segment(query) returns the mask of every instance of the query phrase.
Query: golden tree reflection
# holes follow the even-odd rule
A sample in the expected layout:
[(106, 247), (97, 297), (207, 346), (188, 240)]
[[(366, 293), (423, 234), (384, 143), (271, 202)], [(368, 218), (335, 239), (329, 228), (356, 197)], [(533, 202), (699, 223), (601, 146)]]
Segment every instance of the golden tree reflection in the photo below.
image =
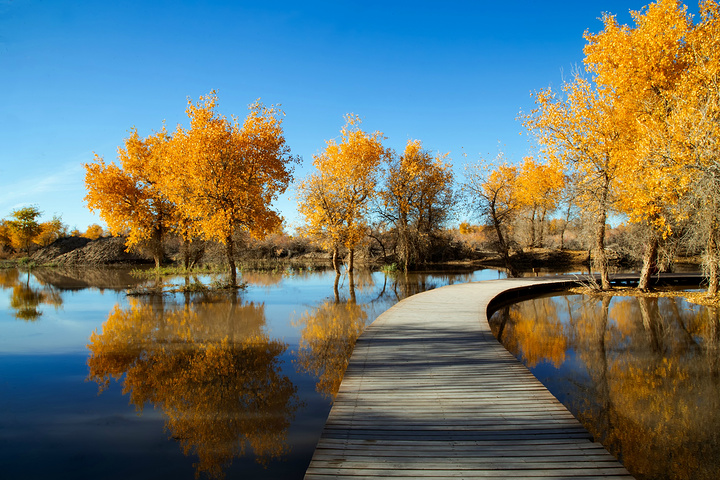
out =
[(505, 322), (493, 325), (493, 332), (503, 343), (509, 351), (524, 361), (531, 368), (542, 362), (548, 362), (557, 368), (564, 362), (567, 346), (567, 341), (555, 302), (548, 298), (540, 298), (518, 304), (507, 310), (509, 316)]
[(15, 310), (15, 317), (22, 320), (33, 321), (43, 314), (39, 307), (42, 304), (54, 306), (56, 309), (63, 305), (63, 301), (60, 292), (48, 285), (43, 286), (38, 288), (31, 285), (29, 271), (25, 282), (21, 282), (19, 276), (18, 271), (14, 270), (15, 274), (3, 275), (0, 279), (1, 284), (5, 288), (12, 288), (10, 300), (10, 307)]
[(102, 333), (95, 332), (90, 336), (89, 379), (98, 383), (102, 393), (112, 379), (119, 381), (124, 375), (123, 391), (140, 412), (147, 403), (163, 410), (167, 418), (166, 427), (171, 437), (179, 441), (185, 454), (197, 455), (196, 477), (203, 473), (213, 478), (224, 477), (223, 468), (229, 465), (234, 457), (244, 455), (249, 447), (259, 462), (264, 464), (287, 453), (287, 430), (299, 405), (295, 387), (290, 379), (281, 373), (279, 356), (288, 348), (286, 344), (269, 338), (261, 329), (265, 322), (264, 306), (251, 303), (240, 305), (233, 301), (190, 305), (183, 308), (167, 308), (135, 302), (128, 308), (115, 307), (102, 327)]
[[(548, 299), (538, 299), (513, 305), (493, 318), (493, 330), (510, 351), (520, 356), (530, 368), (542, 360), (550, 360), (553, 347), (564, 343), (553, 335), (565, 334), (566, 349), (574, 351), (580, 370), (570, 373), (571, 366), (562, 366), (562, 376), (573, 379), (565, 389), (573, 391), (565, 402), (595, 438), (620, 459), (636, 478), (715, 479), (720, 468), (720, 380), (720, 318), (716, 309), (695, 306), (676, 298), (623, 298), (571, 296), (559, 296)], [(552, 326), (557, 318), (563, 319), (562, 328)]]
[(299, 352), (297, 361), (302, 370), (313, 375), (318, 378), (316, 390), (321, 393), (327, 398), (334, 398), (338, 391), (356, 341), (365, 328), (368, 314), (352, 300), (346, 302), (328, 301), (304, 313), (298, 323), (302, 327)]

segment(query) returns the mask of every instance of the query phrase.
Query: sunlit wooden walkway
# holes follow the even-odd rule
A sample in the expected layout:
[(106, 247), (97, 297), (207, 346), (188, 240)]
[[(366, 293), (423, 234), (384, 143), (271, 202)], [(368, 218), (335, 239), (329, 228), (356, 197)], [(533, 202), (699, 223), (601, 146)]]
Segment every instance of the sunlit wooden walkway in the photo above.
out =
[(633, 478), (600, 444), (593, 442), (589, 434), (531, 373), (495, 340), (488, 325), (486, 313), (489, 302), (499, 295), (511, 296), (528, 287), (532, 290), (551, 288), (568, 279), (509, 279), (443, 287), (413, 296), (397, 304), (379, 317), (359, 339), (305, 478), (371, 478), (404, 477), (428, 479), (435, 478)]

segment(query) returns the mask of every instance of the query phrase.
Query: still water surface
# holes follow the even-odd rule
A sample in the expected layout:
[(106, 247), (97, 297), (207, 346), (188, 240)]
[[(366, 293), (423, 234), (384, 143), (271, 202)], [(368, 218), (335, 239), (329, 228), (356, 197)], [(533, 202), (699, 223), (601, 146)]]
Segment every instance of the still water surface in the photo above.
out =
[[(124, 270), (34, 270), (30, 272), (0, 269), (0, 478), (44, 479), (49, 478), (157, 479), (228, 478), (303, 478), (340, 382), (355, 339), (380, 313), (409, 295), (448, 284), (499, 278), (504, 275), (494, 270), (388, 275), (382, 272), (357, 272), (352, 280), (342, 275), (336, 289), (334, 272), (298, 270), (279, 273), (245, 273), (242, 278), (249, 286), (237, 295), (179, 294), (168, 296), (126, 297), (125, 290), (143, 283)], [(172, 279), (168, 282), (184, 283), (184, 279)], [(214, 279), (207, 277), (198, 279), (206, 283)]]
[(720, 317), (715, 309), (697, 306), (678, 298), (589, 297), (565, 294), (524, 301), (504, 308), (491, 316), (490, 323), (496, 337), (532, 371), (561, 402), (639, 479), (720, 479)]

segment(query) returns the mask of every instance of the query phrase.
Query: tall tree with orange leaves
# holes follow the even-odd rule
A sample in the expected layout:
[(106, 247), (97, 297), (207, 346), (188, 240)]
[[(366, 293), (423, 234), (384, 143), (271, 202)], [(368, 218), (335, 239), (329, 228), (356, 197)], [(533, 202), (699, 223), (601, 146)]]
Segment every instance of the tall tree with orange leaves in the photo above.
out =
[(680, 151), (680, 156), (688, 174), (692, 175), (692, 183), (685, 201), (684, 210), (692, 225), (690, 232), (703, 251), (703, 268), (708, 280), (708, 294), (717, 295), (720, 291), (720, 194), (720, 152), (720, 59), (720, 6), (716, 0), (706, 0), (700, 3), (700, 20), (686, 37), (688, 48), (684, 50), (687, 66), (673, 98), (673, 113), (666, 128), (672, 132)]
[(167, 234), (178, 224), (178, 213), (174, 203), (170, 201), (162, 189), (161, 179), (173, 173), (168, 171), (168, 147), (169, 137), (164, 129), (143, 139), (134, 128), (129, 137), (124, 140), (124, 147), (118, 147), (118, 164), (105, 162), (102, 157), (95, 155), (94, 161), (85, 165), (86, 202), (90, 211), (98, 211), (112, 235), (127, 235), (126, 245), (128, 249), (143, 243), (149, 246), (157, 268), (159, 267), (164, 254), (163, 242)]
[(453, 210), (453, 173), (445, 155), (433, 155), (422, 148), (422, 143), (418, 140), (409, 140), (402, 156), (392, 156), (385, 177), (384, 187), (380, 191), (380, 198), (383, 205), (382, 214), (395, 228), (398, 259), (405, 271), (427, 260), (433, 241), (442, 225), (448, 220)]
[(548, 88), (535, 94), (536, 108), (523, 117), (524, 125), (535, 134), (544, 152), (550, 160), (560, 162), (576, 180), (577, 204), (595, 219), (593, 260), (594, 266), (600, 273), (601, 281), (600, 288), (606, 290), (610, 288), (605, 242), (605, 232), (608, 215), (615, 209), (618, 180), (626, 165), (629, 144), (635, 127), (634, 118), (620, 107), (612, 90), (595, 88), (593, 84), (577, 73), (572, 81), (564, 84), (562, 88), (563, 95), (559, 95)]
[(351, 114), (346, 116), (346, 123), (341, 130), (341, 138), (339, 142), (333, 139), (328, 141), (324, 152), (314, 156), (313, 164), (317, 170), (298, 186), (298, 210), (304, 217), (309, 232), (321, 238), (325, 248), (332, 251), (334, 269), (339, 273), (338, 253), (341, 247), (347, 248), (349, 252), (348, 270), (353, 271), (355, 249), (365, 237), (367, 227), (368, 205), (376, 192), (381, 162), (389, 155), (389, 151), (382, 146), (383, 133), (375, 132), (370, 135), (360, 128), (361, 120), (356, 116)]
[(630, 220), (643, 226), (648, 232), (643, 259), (643, 267), (638, 287), (647, 290), (660, 241), (673, 233), (672, 225), (678, 214), (680, 200), (688, 192), (691, 180), (675, 141), (675, 135), (668, 122), (671, 117), (680, 113), (675, 110), (680, 106), (673, 100), (688, 64), (685, 51), (688, 47), (687, 39), (692, 29), (692, 21), (683, 4), (676, 0), (658, 0), (641, 11), (631, 13), (636, 26), (619, 25), (615, 17), (607, 14), (603, 18), (604, 30), (596, 35), (586, 34), (585, 61), (587, 70), (592, 73), (599, 89), (612, 92), (617, 109), (632, 119), (636, 133), (629, 142), (619, 180), (618, 207)]
[(463, 192), (468, 209), (472, 212), (488, 222), (495, 232), (497, 252), (501, 255), (505, 265), (513, 276), (516, 272), (510, 260), (511, 234), (511, 226), (520, 206), (517, 195), (517, 167), (504, 162), (503, 155), (499, 154), (494, 163), (487, 163), (480, 162), (468, 166), (465, 173), (466, 179), (462, 187)]
[(532, 157), (526, 157), (518, 172), (517, 181), (517, 194), (519, 205), (529, 227), (529, 234), (528, 245), (535, 247), (543, 247), (543, 242), (546, 216), (557, 208), (565, 183), (565, 177), (562, 167), (556, 163), (539, 163)]
[(231, 121), (216, 112), (217, 97), (214, 91), (206, 96), (201, 96), (197, 103), (188, 100), (187, 114), (190, 120), (190, 129), (179, 126), (172, 136), (169, 158), (177, 168), (176, 174), (163, 177), (163, 190), (171, 201), (177, 205), (182, 217), (190, 219), (189, 230), (193, 233), (224, 244), (230, 271), (230, 286), (237, 286), (234, 233), (244, 231), (258, 237), (277, 228), (282, 221), (278, 213), (271, 208), (272, 202), (285, 191), (291, 180), (292, 163), (296, 161), (285, 141), (282, 125), (283, 112), (276, 106), (266, 107), (258, 101), (250, 105), (248, 115), (241, 126), (235, 118)]

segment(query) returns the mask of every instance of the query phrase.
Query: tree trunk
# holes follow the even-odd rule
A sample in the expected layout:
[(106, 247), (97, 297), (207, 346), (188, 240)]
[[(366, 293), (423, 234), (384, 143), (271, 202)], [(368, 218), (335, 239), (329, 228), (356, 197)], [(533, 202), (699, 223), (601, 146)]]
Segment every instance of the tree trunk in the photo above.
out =
[(348, 270), (348, 271), (351, 275), (354, 270), (354, 248), (350, 248), (349, 251)]
[(537, 237), (537, 247), (542, 248), (544, 244), (545, 226), (545, 221), (547, 210), (543, 209), (540, 214), (539, 221)]
[(595, 248), (595, 253), (593, 257), (595, 270), (599, 271), (601, 278), (601, 290), (605, 291), (610, 289), (610, 285), (606, 253), (604, 245), (606, 222), (606, 214), (604, 210), (599, 217), (596, 225)]
[(642, 291), (647, 291), (652, 274), (656, 269), (656, 264), (655, 259), (658, 249), (659, 241), (656, 235), (652, 232), (651, 238), (645, 247), (643, 258), (643, 265), (638, 285), (638, 289)]
[(188, 270), (190, 265), (190, 252), (189, 241), (184, 238), (182, 238), (181, 242), (181, 251), (183, 259), (183, 262), (185, 270)]
[(356, 302), (355, 284), (354, 281), (354, 274), (351, 269), (348, 273), (349, 283), (349, 285), (350, 303), (355, 304)]
[(502, 232), (501, 223), (493, 211), (492, 217), (494, 226), (498, 239), (498, 249), (503, 259), (506, 268), (510, 271), (510, 275), (514, 277), (514, 270), (511, 264), (509, 254), (509, 248)]
[(161, 227), (156, 227), (153, 231), (151, 242), (152, 242), (151, 248), (153, 253), (153, 257), (155, 262), (156, 269), (160, 268), (164, 254), (163, 244), (162, 243), (163, 235), (163, 231)]
[(532, 213), (532, 215), (530, 219), (530, 247), (534, 248), (536, 245), (536, 231), (535, 227), (536, 215), (536, 208), (533, 208)]
[(341, 274), (340, 273), (340, 269), (338, 255), (338, 248), (334, 246), (332, 254), (332, 261), (333, 267), (337, 275)]
[(708, 278), (708, 294), (713, 295), (717, 295), (720, 289), (720, 247), (718, 243), (718, 234), (720, 234), (718, 227), (717, 222), (713, 220), (711, 225), (705, 253), (705, 261)]
[(236, 287), (237, 285), (236, 267), (234, 255), (234, 244), (231, 234), (226, 239), (226, 250), (228, 262), (230, 269), (230, 287)]

